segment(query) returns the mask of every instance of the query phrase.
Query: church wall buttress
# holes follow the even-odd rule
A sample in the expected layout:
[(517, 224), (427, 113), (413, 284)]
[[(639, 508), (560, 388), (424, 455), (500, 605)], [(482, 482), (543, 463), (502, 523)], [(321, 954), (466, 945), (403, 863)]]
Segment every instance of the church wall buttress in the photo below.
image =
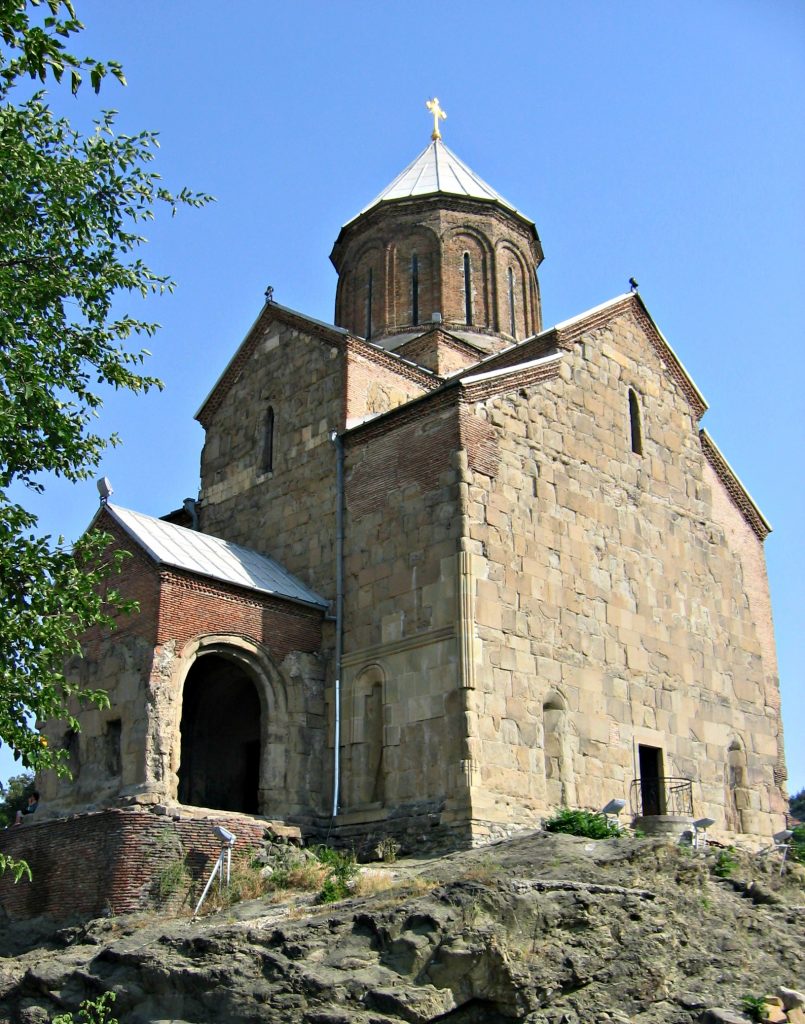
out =
[[(385, 807), (426, 806), (434, 813), (450, 816), (449, 801), (456, 791), (462, 760), (462, 722), (456, 637), (457, 480), (452, 455), (459, 442), (455, 407), (442, 407), (383, 430), (371, 426), (346, 438), (346, 495), (344, 681), (345, 779), (354, 770), (353, 788), (347, 787), (346, 799), (366, 802), (381, 793)], [(377, 783), (373, 768), (378, 760), (366, 715), (383, 693), (382, 787)], [(372, 689), (382, 679), (382, 691)]]

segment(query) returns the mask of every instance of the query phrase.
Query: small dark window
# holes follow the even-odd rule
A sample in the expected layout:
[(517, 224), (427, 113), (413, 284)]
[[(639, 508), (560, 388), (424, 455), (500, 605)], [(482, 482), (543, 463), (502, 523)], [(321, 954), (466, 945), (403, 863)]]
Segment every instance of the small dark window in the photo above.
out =
[(639, 455), (643, 455), (643, 446), (641, 416), (638, 398), (636, 392), (630, 388), (629, 391), (629, 410), (630, 420), (631, 448), (632, 452)]
[(62, 747), (67, 753), (67, 765), (74, 780), (78, 777), (80, 770), (80, 760), (79, 735), (77, 731), (69, 728), (63, 737), (62, 743)]
[(273, 471), (274, 438), (275, 415), (272, 406), (269, 406), (266, 412), (264, 427), (263, 447), (262, 458), (262, 471), (267, 473)]
[(419, 286), (418, 263), (417, 253), (413, 253), (411, 259), (411, 276), (412, 322), (414, 325), (418, 324), (419, 318)]
[(107, 774), (113, 777), (121, 775), (121, 719), (107, 721), (105, 731), (104, 743), (105, 765)]
[(515, 305), (514, 280), (514, 274), (513, 270), (510, 266), (508, 269), (508, 295), (510, 318), (510, 332), (513, 338), (516, 336)]
[(473, 321), (472, 298), (472, 284), (471, 261), (469, 253), (465, 252), (463, 257), (464, 279), (465, 317), (466, 324), (472, 325)]
[(366, 326), (365, 337), (368, 341), (372, 334), (372, 311), (373, 289), (373, 272), (371, 267), (368, 272), (366, 307)]

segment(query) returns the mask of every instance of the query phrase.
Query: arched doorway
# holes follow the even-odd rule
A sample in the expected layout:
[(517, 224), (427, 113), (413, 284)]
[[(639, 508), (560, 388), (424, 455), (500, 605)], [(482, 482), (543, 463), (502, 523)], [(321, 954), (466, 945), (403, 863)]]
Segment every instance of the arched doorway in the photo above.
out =
[(184, 685), (181, 724), (181, 746), (178, 796), (181, 803), (223, 810), (257, 813), (259, 809), (259, 793), (261, 753), (261, 702), (256, 686), (248, 672), (236, 662), (216, 653), (198, 657), (189, 670)]

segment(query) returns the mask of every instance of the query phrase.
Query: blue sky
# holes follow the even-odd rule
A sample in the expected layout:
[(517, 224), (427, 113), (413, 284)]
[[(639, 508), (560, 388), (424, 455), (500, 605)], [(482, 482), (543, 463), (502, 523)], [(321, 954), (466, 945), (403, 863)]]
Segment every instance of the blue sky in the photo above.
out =
[[(100, 424), (125, 442), (103, 460), (119, 503), (159, 516), (197, 493), (202, 430), (192, 417), (260, 309), (266, 284), (273, 284), (277, 301), (331, 322), (336, 277), (327, 257), (339, 230), (427, 144), (431, 123), (424, 100), (437, 94), (448, 114), (443, 139), (464, 161), (537, 224), (547, 258), (540, 270), (545, 325), (560, 321), (627, 290), (634, 274), (651, 313), (710, 403), (704, 423), (775, 528), (766, 545), (779, 654), (791, 790), (805, 788), (805, 716), (799, 643), (805, 603), (803, 543), (803, 334), (800, 310), (805, 274), (805, 8), (799, 0), (676, 0), (479, 2), (257, 2), (75, 0), (87, 29), (74, 49), (123, 62), (129, 85), (106, 84), (99, 99), (52, 93), (54, 105), (85, 129), (100, 106), (118, 109), (121, 130), (158, 129), (163, 143), (157, 164), (169, 186), (187, 185), (216, 195), (216, 205), (149, 225), (145, 262), (176, 277), (177, 293), (147, 304), (164, 328), (151, 343), (149, 370), (165, 379), (166, 391), (143, 398), (111, 395)], [(76, 538), (98, 507), (94, 482), (72, 487), (55, 481), (35, 503), (46, 531)], [(16, 766), (0, 750), (0, 778)]]

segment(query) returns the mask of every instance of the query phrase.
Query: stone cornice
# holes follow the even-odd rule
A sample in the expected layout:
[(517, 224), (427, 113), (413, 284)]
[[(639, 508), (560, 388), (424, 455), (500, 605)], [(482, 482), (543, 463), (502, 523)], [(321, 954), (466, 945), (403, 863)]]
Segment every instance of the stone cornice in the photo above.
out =
[(732, 502), (761, 541), (765, 540), (772, 528), (713, 440), (705, 429), (701, 429), (699, 435), (703, 452), (717, 476), (724, 486)]
[(361, 356), (398, 374), (416, 383), (429, 390), (433, 390), (439, 387), (443, 382), (443, 378), (400, 355), (396, 355), (363, 339), (351, 335), (346, 338), (346, 349), (349, 354), (355, 354)]
[(271, 323), (278, 322), (303, 331), (308, 335), (332, 346), (342, 349), (349, 335), (344, 329), (329, 325), (284, 306), (271, 302), (265, 305), (216, 383), (194, 417), (206, 429), (232, 386), (238, 379), (248, 361)]

